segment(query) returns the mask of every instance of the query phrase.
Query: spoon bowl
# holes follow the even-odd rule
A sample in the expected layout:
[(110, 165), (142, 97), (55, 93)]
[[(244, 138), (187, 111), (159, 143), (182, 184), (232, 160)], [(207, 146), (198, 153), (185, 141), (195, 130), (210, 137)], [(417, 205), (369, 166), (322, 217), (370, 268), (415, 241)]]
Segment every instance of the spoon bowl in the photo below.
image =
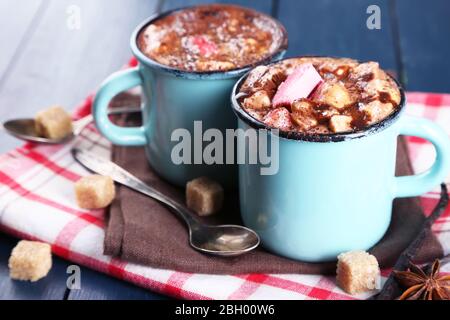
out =
[(240, 255), (248, 252), (256, 248), (260, 244), (260, 239), (256, 232), (243, 226), (235, 225), (208, 225), (199, 220), (191, 210), (147, 184), (116, 164), (108, 160), (99, 157), (88, 151), (77, 148), (73, 148), (72, 153), (76, 160), (90, 170), (98, 174), (109, 176), (116, 182), (152, 198), (166, 205), (171, 211), (179, 216), (186, 224), (189, 230), (189, 243), (195, 249), (201, 252), (223, 257)]
[(207, 225), (200, 225), (202, 226), (192, 228), (190, 234), (190, 242), (193, 247), (202, 252), (215, 255), (224, 256), (237, 256), (255, 249), (260, 244), (260, 238), (254, 231), (245, 227), (237, 225), (219, 225), (215, 226)]
[(74, 134), (71, 134), (61, 139), (53, 139), (42, 137), (38, 135), (35, 129), (35, 119), (14, 119), (12, 120), (6, 121), (3, 125), (6, 131), (13, 136), (22, 140), (38, 143), (47, 144), (58, 144), (65, 143), (69, 141), (74, 138)]
[[(35, 120), (30, 118), (14, 119), (4, 122), (3, 126), (7, 132), (13, 136), (22, 140), (32, 142), (44, 144), (62, 144), (68, 142), (81, 133), (84, 128), (94, 120), (92, 115), (88, 115), (73, 122), (73, 132), (64, 138), (58, 139), (45, 138), (38, 135), (35, 129)], [(109, 115), (136, 113), (141, 112), (141, 107), (119, 107), (109, 110)]]

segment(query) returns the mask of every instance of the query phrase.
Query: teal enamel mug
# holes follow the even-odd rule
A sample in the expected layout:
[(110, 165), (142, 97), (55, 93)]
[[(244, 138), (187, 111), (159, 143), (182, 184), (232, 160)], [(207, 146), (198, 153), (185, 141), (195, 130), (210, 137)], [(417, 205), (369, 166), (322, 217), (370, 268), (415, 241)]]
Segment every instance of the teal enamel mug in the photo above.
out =
[[(206, 163), (201, 160), (197, 161), (196, 156), (201, 155), (202, 149), (196, 149), (194, 140), (202, 139), (201, 134), (209, 129), (217, 129), (224, 133), (226, 128), (236, 128), (236, 120), (229, 106), (229, 96), (236, 81), (254, 65), (228, 71), (210, 72), (194, 72), (175, 69), (157, 62), (149, 58), (140, 51), (137, 44), (137, 38), (141, 30), (154, 21), (181, 9), (177, 9), (152, 17), (138, 26), (131, 37), (131, 49), (138, 62), (137, 67), (115, 73), (104, 81), (95, 97), (93, 105), (93, 113), (97, 127), (102, 134), (114, 144), (125, 146), (144, 146), (151, 167), (162, 177), (173, 184), (184, 187), (188, 181), (201, 176), (207, 176), (219, 182), (227, 188), (232, 188), (237, 182), (237, 168), (235, 164)], [(121, 92), (137, 86), (142, 87), (142, 111), (143, 125), (139, 127), (120, 127), (112, 123), (107, 115), (108, 104), (113, 97)], [(191, 163), (173, 161), (172, 152), (179, 142), (177, 133), (187, 133), (191, 138)], [(287, 49), (287, 36), (284, 27), (275, 20), (282, 35), (279, 47), (274, 53), (256, 64), (261, 64), (281, 59)]]
[[(295, 132), (281, 132), (275, 134), (261, 122), (254, 119), (241, 107), (236, 96), (245, 76), (234, 87), (232, 95), (232, 107), (238, 118), (239, 128), (246, 130), (258, 129), (257, 134), (278, 140), (277, 148), (268, 151), (278, 154), (278, 172), (270, 175), (261, 175), (262, 164), (240, 164), (239, 169), (239, 188), (241, 213), (244, 224), (258, 233), (264, 247), (273, 252), (294, 259), (311, 262), (333, 261), (340, 253), (352, 250), (367, 250), (380, 241), (390, 224), (394, 198), (418, 196), (432, 190), (450, 173), (450, 140), (445, 131), (429, 120), (404, 115), (405, 95), (401, 89), (401, 105), (395, 112), (381, 122), (368, 127), (365, 131), (346, 134), (311, 135)], [(437, 155), (434, 164), (428, 171), (411, 176), (395, 177), (397, 139), (399, 135), (416, 136), (426, 139), (434, 145)], [(244, 139), (238, 142), (238, 149), (250, 156), (260, 150), (249, 147)]]

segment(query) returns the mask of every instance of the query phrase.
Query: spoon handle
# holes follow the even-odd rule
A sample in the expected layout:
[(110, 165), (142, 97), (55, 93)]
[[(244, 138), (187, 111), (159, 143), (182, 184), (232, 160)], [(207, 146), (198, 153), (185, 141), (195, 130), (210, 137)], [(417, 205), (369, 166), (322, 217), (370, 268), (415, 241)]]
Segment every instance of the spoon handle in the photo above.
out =
[[(73, 135), (78, 136), (83, 130), (87, 125), (94, 121), (92, 114), (90, 114), (77, 120), (73, 122)], [(141, 112), (141, 107), (139, 106), (134, 106), (132, 107), (121, 107), (110, 109), (108, 112), (109, 115), (136, 113)]]
[(92, 122), (93, 122), (94, 118), (93, 118), (92, 114), (90, 114), (73, 122), (73, 134), (74, 136), (78, 136), (83, 130), (86, 126)]
[(175, 211), (190, 227), (194, 227), (200, 223), (193, 217), (193, 216), (188, 209), (173, 200), (145, 183), (144, 182), (113, 162), (107, 160), (99, 157), (87, 151), (75, 147), (72, 151), (74, 158), (90, 170), (99, 174), (109, 176), (115, 181), (132, 189), (148, 196), (166, 205)]

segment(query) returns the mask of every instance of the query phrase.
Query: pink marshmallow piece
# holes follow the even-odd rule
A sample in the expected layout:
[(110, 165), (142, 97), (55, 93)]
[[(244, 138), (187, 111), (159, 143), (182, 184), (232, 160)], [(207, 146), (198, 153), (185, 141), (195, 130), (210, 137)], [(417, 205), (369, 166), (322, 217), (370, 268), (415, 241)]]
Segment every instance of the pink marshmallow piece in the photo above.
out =
[(320, 75), (311, 63), (306, 63), (297, 67), (278, 88), (278, 89), (273, 99), (273, 106), (276, 107), (283, 105), (291, 104), (295, 100), (303, 98), (307, 98), (317, 85), (323, 81)]
[(277, 128), (281, 130), (288, 130), (292, 127), (292, 123), (289, 111), (285, 108), (284, 107), (280, 107), (272, 110), (264, 117), (263, 122), (267, 125), (273, 128)]
[(202, 36), (198, 36), (194, 37), (193, 42), (199, 49), (202, 56), (208, 56), (212, 54), (216, 51), (217, 51), (217, 47), (216, 44), (208, 40), (206, 37)]

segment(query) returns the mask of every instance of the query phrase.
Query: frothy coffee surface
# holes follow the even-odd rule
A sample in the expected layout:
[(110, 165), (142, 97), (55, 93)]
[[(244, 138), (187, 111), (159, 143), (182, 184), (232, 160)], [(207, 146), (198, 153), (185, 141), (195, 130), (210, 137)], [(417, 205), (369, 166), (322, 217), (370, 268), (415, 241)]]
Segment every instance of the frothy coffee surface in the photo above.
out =
[(228, 70), (242, 67), (256, 63), (272, 55), (280, 46), (283, 40), (283, 32), (277, 23), (269, 17), (252, 10), (236, 6), (215, 4), (194, 7), (174, 12), (157, 20), (143, 29), (138, 36), (137, 42), (140, 50), (151, 59), (168, 66), (183, 70), (200, 72)]
[[(399, 105), (401, 99), (400, 90), (394, 81), (380, 68), (378, 63), (372, 62), (360, 63), (352, 59), (323, 57), (304, 57), (287, 59), (269, 67), (260, 66), (252, 70), (241, 87), (240, 91), (244, 95), (239, 100), (244, 110), (256, 119), (270, 126), (285, 131), (293, 131), (316, 134), (359, 131), (388, 117)], [(295, 97), (303, 92), (309, 92), (308, 85), (315, 86), (310, 93), (300, 98)]]

